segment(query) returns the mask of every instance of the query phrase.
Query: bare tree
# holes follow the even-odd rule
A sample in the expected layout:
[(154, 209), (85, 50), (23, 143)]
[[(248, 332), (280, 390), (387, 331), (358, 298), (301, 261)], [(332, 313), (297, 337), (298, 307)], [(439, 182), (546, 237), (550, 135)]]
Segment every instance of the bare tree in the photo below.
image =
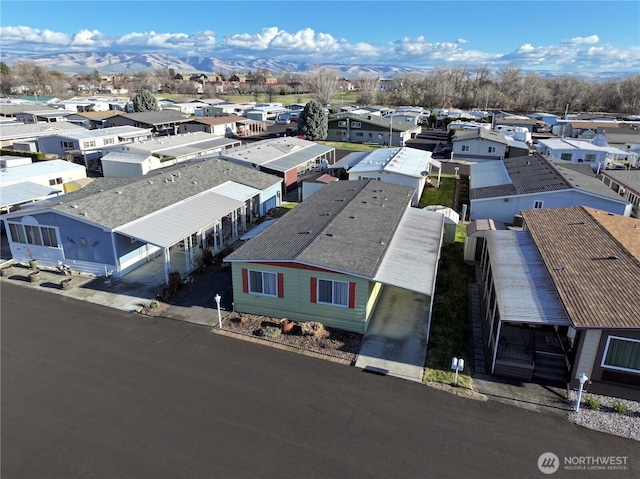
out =
[(516, 103), (517, 107), (522, 110), (531, 110), (536, 111), (547, 102), (548, 96), (548, 90), (544, 78), (538, 74), (533, 72), (530, 72), (525, 75), (522, 85), (521, 91)]
[(357, 101), (359, 105), (360, 104), (364, 106), (372, 105), (377, 99), (377, 95), (379, 88), (380, 80), (378, 76), (363, 76), (358, 79), (359, 89), (359, 93)]
[(308, 72), (308, 79), (310, 91), (314, 93), (315, 97), (322, 105), (326, 105), (330, 103), (332, 97), (338, 88), (339, 82), (338, 72), (331, 68), (321, 68), (321, 69)]
[(517, 103), (522, 87), (522, 71), (520, 67), (509, 65), (501, 69), (498, 76), (498, 87), (500, 95), (499, 103), (501, 108), (507, 109), (514, 108)]
[(50, 89), (49, 84), (49, 77), (50, 71), (44, 67), (34, 62), (24, 62), (14, 65), (13, 69), (12, 69), (16, 77), (22, 85), (23, 85), (32, 93), (36, 95), (43, 95)]

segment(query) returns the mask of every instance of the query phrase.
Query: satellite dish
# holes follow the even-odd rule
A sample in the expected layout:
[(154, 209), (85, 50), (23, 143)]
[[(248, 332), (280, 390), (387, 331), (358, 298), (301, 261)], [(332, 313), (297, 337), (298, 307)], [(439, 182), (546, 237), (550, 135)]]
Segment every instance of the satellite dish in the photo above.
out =
[(429, 173), (429, 171), (425, 171), (427, 170), (423, 171), (419, 174), (422, 176), (423, 176), (423, 177), (428, 175)]

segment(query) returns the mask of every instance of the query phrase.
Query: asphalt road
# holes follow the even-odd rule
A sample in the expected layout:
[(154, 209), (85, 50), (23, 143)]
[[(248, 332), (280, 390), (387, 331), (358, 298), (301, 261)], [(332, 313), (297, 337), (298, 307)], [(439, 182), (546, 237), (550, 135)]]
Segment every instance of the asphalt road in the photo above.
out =
[(2, 443), (1, 474), (3, 478), (372, 478), (514, 478), (545, 477), (536, 466), (539, 455), (550, 450), (558, 456), (629, 456), (626, 471), (559, 471), (551, 477), (640, 477), (639, 443), (581, 428), (560, 417), (495, 403), (463, 399), (413, 382), (365, 373), (359, 369), (213, 334), (207, 327), (159, 318), (148, 318), (6, 283), (1, 290), (1, 439)]

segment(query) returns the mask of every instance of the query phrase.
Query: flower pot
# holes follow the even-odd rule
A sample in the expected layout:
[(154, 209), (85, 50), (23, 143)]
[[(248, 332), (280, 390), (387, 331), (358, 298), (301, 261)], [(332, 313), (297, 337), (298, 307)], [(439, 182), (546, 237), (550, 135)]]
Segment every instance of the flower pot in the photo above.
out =
[(66, 278), (59, 281), (61, 289), (66, 290), (71, 289), (72, 285), (72, 278)]
[(33, 259), (29, 260), (29, 265), (32, 270), (38, 270), (38, 266), (37, 261), (38, 260)]
[(28, 273), (28, 278), (30, 282), (35, 282), (39, 281), (40, 277), (40, 271), (36, 270), (37, 271), (32, 271)]
[(0, 269), (0, 276), (8, 277), (9, 276), (12, 274), (13, 274), (13, 270), (12, 266), (6, 266), (1, 268)]
[(292, 331), (294, 327), (294, 323), (292, 322), (287, 322), (282, 324), (282, 331), (286, 333), (290, 332)]

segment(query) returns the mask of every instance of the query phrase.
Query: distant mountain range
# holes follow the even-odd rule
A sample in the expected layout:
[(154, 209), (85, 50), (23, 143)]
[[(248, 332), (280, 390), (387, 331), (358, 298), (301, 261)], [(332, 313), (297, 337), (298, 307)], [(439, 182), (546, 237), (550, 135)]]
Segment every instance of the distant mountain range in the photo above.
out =
[[(102, 74), (114, 74), (126, 72), (134, 73), (146, 70), (163, 69), (173, 69), (178, 73), (245, 73), (262, 67), (275, 74), (284, 72), (305, 73), (320, 66), (333, 68), (348, 78), (375, 74), (384, 79), (393, 78), (403, 73), (414, 71), (425, 71), (425, 69), (382, 65), (344, 64), (339, 63), (318, 65), (317, 63), (256, 59), (251, 60), (227, 58), (195, 57), (180, 58), (163, 54), (96, 53), (78, 53), (30, 55), (1, 52), (0, 60), (9, 66), (26, 61), (32, 61), (57, 71), (69, 74), (92, 71), (96, 69)], [(618, 72), (576, 73), (541, 71), (536, 72), (547, 78), (571, 75), (588, 80), (601, 81), (625, 77)]]
[[(244, 73), (264, 68), (273, 73), (287, 72), (296, 73), (303, 73), (318, 67), (317, 63), (282, 61), (266, 59), (255, 59), (251, 60), (227, 58), (195, 57), (179, 58), (163, 54), (94, 53), (78, 53), (27, 55), (2, 52), (0, 60), (9, 66), (22, 62), (31, 61), (58, 71), (70, 74), (98, 70), (103, 74), (113, 74), (127, 72), (134, 73), (146, 70), (153, 70), (157, 68), (166, 69), (172, 68), (178, 73)], [(348, 77), (363, 75), (378, 75), (384, 78), (392, 78), (404, 72), (415, 71), (416, 69), (377, 65), (322, 64), (322, 67), (332, 67)]]

